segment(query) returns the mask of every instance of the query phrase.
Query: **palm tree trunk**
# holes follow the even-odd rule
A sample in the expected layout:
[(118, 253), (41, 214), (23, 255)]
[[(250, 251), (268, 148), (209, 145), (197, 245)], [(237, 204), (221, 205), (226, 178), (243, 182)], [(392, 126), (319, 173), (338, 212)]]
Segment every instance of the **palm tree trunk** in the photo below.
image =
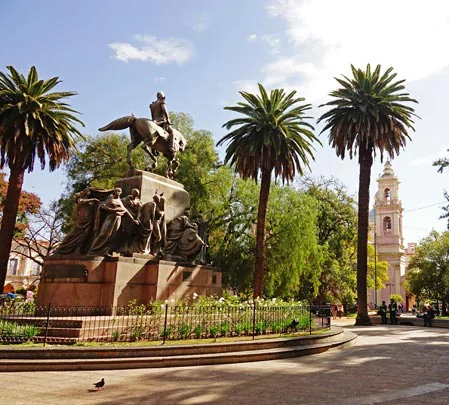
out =
[(15, 228), (16, 220), (19, 204), (19, 200), (22, 190), (24, 175), (24, 170), (20, 167), (12, 167), (10, 173), (7, 194), (3, 211), (3, 214), (0, 231), (0, 286), (2, 291), (5, 283), (8, 266), (10, 252)]
[(264, 260), (264, 255), (265, 231), (267, 207), (271, 183), (271, 172), (267, 171), (262, 173), (261, 185), (259, 199), (256, 235), (256, 259), (254, 277), (254, 284), (253, 297), (255, 298), (263, 296)]
[(367, 326), (372, 325), (368, 315), (367, 304), (367, 253), (368, 233), (369, 207), (370, 187), (371, 169), (373, 162), (372, 152), (369, 148), (360, 148), (359, 153), (359, 163), (360, 167), (359, 180), (358, 209), (358, 231), (357, 254), (357, 312), (356, 325)]

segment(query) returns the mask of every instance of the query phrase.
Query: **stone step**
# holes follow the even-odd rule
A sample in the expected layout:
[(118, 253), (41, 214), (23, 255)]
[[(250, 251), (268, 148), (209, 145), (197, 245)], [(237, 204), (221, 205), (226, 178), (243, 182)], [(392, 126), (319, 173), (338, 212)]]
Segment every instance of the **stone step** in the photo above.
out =
[[(59, 371), (92, 370), (171, 367), (219, 364), (227, 364), (245, 362), (261, 361), (317, 354), (335, 348), (341, 348), (352, 344), (358, 336), (346, 330), (325, 340), (316, 343), (312, 340), (308, 340), (308, 344), (297, 344), (292, 346), (280, 347), (275, 345), (269, 348), (264, 347), (267, 342), (262, 342), (259, 347), (257, 340), (250, 346), (252, 350), (235, 351), (236, 347), (231, 344), (229, 348), (224, 348), (225, 344), (220, 344), (222, 352), (214, 352), (217, 348), (212, 345), (192, 345), (191, 351), (186, 350), (187, 346), (181, 348), (173, 346), (165, 347), (161, 350), (143, 350), (147, 348), (128, 348), (124, 351), (120, 350), (92, 348), (80, 348), (71, 352), (77, 354), (79, 358), (62, 358), (60, 351), (49, 348), (43, 348), (43, 350), (33, 350), (34, 355), (42, 354), (33, 358), (28, 353), (26, 358), (15, 356), (6, 356), (6, 350), (0, 350), (0, 372), (27, 371)], [(16, 352), (16, 355), (23, 350), (12, 349), (7, 352)], [(205, 351), (204, 346), (211, 346), (211, 351)], [(92, 356), (92, 352), (96, 353), (96, 356)]]
[[(335, 327), (330, 331), (316, 335), (308, 335), (289, 338), (269, 338), (229, 342), (224, 343), (194, 344), (162, 345), (162, 341), (158, 346), (100, 346), (67, 348), (61, 347), (45, 350), (45, 348), (14, 348), (4, 347), (0, 349), (0, 358), (18, 358), (25, 359), (48, 358), (60, 359), (81, 358), (102, 358), (109, 357), (113, 358), (126, 357), (145, 357), (187, 355), (194, 353), (199, 354), (206, 354), (247, 351), (315, 344), (316, 343), (330, 343), (340, 339), (340, 335), (345, 331), (341, 328)], [(49, 337), (48, 341), (58, 341), (57, 337)], [(43, 337), (39, 338), (43, 341)]]

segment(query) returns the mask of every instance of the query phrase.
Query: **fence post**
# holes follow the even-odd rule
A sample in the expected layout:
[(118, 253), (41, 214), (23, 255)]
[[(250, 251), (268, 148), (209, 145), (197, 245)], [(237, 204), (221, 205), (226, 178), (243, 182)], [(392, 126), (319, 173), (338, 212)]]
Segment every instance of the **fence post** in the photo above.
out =
[(46, 321), (45, 334), (43, 346), (45, 346), (47, 341), (49, 325), (49, 321), (51, 309), (51, 303), (49, 303), (47, 308)]
[(312, 305), (310, 301), (309, 306), (309, 333), (311, 336), (312, 332)]
[(166, 329), (167, 325), (168, 309), (168, 303), (166, 303), (165, 306), (165, 314), (164, 321), (163, 336), (163, 340), (162, 344), (165, 344), (166, 338)]
[(253, 314), (252, 331), (252, 340), (255, 340), (255, 330), (256, 314), (256, 303), (254, 300), (253, 309)]

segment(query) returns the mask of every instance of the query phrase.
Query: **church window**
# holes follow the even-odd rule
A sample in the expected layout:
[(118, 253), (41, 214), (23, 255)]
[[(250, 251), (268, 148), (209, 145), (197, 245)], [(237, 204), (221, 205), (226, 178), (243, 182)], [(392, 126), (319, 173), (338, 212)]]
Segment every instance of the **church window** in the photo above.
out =
[(384, 193), (384, 199), (387, 204), (391, 204), (391, 190), (389, 188), (385, 188)]
[(383, 225), (384, 231), (391, 231), (392, 227), (392, 225), (391, 218), (387, 216), (388, 217), (384, 217), (383, 221)]
[(17, 275), (18, 265), (18, 259), (16, 258), (11, 258), (8, 263), (7, 274), (10, 275)]

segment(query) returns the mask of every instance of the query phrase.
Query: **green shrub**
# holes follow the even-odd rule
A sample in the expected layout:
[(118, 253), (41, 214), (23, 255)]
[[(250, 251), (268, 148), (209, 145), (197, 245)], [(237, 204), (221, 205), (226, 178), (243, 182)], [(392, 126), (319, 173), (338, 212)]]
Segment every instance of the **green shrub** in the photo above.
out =
[(112, 340), (115, 342), (119, 340), (120, 336), (120, 331), (118, 330), (114, 330), (112, 333)]
[(168, 326), (165, 331), (166, 332), (162, 331), (160, 335), (163, 339), (165, 337), (166, 339), (170, 338), (171, 334), (172, 336), (173, 328), (170, 326)]
[(229, 321), (224, 321), (226, 322), (222, 322), (220, 326), (220, 332), (222, 336), (225, 336), (229, 334), (230, 329), (230, 325)]
[(189, 337), (191, 329), (190, 325), (186, 323), (182, 324), (178, 327), (178, 332), (182, 340), (183, 339)]
[(209, 329), (210, 333), (211, 336), (215, 338), (219, 336), (220, 328), (218, 325), (211, 325)]
[(25, 324), (21, 324), (14, 322), (0, 320), (0, 336), (3, 336), (11, 338), (21, 338), (25, 337), (29, 340), (36, 336), (40, 333), (40, 329), (33, 325)]
[(199, 324), (197, 325), (196, 325), (193, 332), (196, 338), (201, 338), (203, 334), (204, 330), (203, 326)]

